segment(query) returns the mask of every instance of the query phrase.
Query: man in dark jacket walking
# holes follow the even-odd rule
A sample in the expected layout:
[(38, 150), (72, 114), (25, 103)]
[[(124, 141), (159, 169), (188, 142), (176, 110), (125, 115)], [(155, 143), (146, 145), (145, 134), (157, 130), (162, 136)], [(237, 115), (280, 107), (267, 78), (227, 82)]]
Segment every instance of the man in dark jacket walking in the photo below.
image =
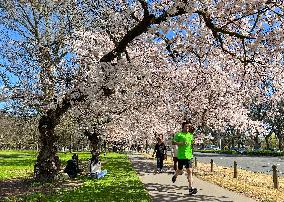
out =
[(163, 141), (163, 136), (161, 133), (157, 138), (157, 145), (156, 143), (154, 151), (153, 156), (154, 157), (156, 153), (157, 163), (157, 173), (162, 172), (163, 164), (163, 162), (166, 156), (166, 147)]

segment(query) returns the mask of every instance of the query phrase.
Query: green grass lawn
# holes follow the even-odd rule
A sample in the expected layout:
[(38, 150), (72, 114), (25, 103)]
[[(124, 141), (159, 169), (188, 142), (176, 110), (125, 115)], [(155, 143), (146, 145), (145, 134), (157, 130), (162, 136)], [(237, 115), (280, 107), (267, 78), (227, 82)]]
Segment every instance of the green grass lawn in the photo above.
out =
[(22, 152), (16, 151), (6, 151), (0, 150), (0, 181), (1, 181), (14, 178), (24, 178), (32, 175), (33, 173), (33, 168), (34, 162), (36, 158), (36, 152), (34, 151), (20, 151)]
[[(37, 154), (37, 152), (35, 151), (25, 151), (5, 150), (0, 150), (0, 181), (16, 178), (25, 178), (33, 175), (33, 169)], [(62, 166), (66, 165), (67, 160), (71, 159), (72, 155), (71, 153), (58, 153), (60, 160)], [(81, 161), (86, 161), (90, 158), (90, 154), (81, 152), (82, 153), (78, 153), (79, 157)]]
[[(50, 193), (38, 192), (32, 194), (19, 196), (10, 196), (9, 198), (5, 198), (5, 201), (73, 201), (96, 201), (100, 202), (121, 201), (151, 201), (149, 196), (132, 167), (130, 162), (125, 154), (109, 153), (101, 156), (101, 161), (107, 163), (103, 164), (103, 169), (107, 169), (108, 173), (104, 178), (97, 180), (84, 176), (80, 176), (78, 180), (70, 181), (74, 184), (83, 183), (79, 186), (71, 188), (66, 188), (60, 187)], [(26, 177), (32, 174), (33, 168), (33, 163), (35, 159), (36, 152), (0, 151), (1, 176), (0, 180), (6, 180), (11, 178)], [(64, 154), (60, 153), (59, 156), (63, 165), (73, 155), (69, 154)], [(90, 158), (90, 153), (79, 153), (79, 159), (83, 162)], [(41, 185), (33, 182), (33, 186), (43, 186)], [(52, 187), (52, 183), (44, 186)]]

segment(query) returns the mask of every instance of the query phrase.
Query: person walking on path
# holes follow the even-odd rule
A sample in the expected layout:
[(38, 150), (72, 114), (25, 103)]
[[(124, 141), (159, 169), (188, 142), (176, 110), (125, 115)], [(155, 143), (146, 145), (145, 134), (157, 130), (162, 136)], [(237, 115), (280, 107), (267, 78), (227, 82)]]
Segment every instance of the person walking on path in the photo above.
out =
[(192, 186), (193, 182), (192, 177), (192, 165), (193, 151), (192, 153), (193, 137), (194, 127), (188, 122), (183, 122), (182, 125), (182, 131), (177, 133), (174, 137), (173, 144), (178, 146), (177, 159), (178, 157), (178, 168), (172, 178), (172, 180), (173, 184), (176, 180), (178, 175), (182, 175), (183, 173), (183, 167), (185, 167), (188, 175), (189, 191), (190, 196), (191, 195), (197, 193), (197, 189)]
[(157, 163), (157, 173), (162, 172), (163, 166), (163, 162), (165, 158), (166, 154), (166, 147), (163, 141), (163, 136), (161, 133), (157, 138), (157, 144), (155, 146), (153, 156), (154, 157), (156, 153)]

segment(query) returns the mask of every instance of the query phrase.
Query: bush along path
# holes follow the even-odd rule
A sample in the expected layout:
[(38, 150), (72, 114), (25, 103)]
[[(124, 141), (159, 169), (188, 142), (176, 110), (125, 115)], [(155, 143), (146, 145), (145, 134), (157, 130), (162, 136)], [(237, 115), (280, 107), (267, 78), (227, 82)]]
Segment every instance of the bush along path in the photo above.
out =
[(137, 172), (146, 189), (152, 197), (153, 202), (172, 201), (192, 201), (196, 202), (199, 201), (222, 202), (220, 201), (229, 202), (255, 202), (256, 200), (247, 197), (235, 192), (229, 191), (223, 188), (218, 186), (201, 180), (195, 177), (193, 182), (194, 186), (198, 188), (198, 193), (194, 195), (190, 196), (188, 193), (188, 184), (187, 179), (185, 174), (178, 177), (176, 182), (172, 183), (171, 179), (173, 170), (168, 166), (165, 167), (165, 172), (161, 173), (155, 173), (156, 163), (155, 159), (151, 158), (147, 158), (142, 154), (129, 154), (129, 158), (131, 161), (134, 168)]

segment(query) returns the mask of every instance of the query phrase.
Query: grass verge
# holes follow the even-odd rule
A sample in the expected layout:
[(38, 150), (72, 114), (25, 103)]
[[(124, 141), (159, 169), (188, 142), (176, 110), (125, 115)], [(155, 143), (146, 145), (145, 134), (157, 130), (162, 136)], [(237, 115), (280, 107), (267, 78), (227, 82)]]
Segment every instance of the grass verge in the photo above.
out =
[[(33, 174), (33, 169), (37, 154), (39, 154), (35, 151), (26, 151), (6, 150), (0, 150), (0, 181), (14, 179), (31, 177)], [(73, 154), (69, 153), (58, 153), (59, 159), (60, 157), (61, 168), (63, 168), (66, 164), (67, 160), (71, 159), (71, 158)], [(90, 158), (90, 154), (89, 153), (79, 152), (78, 154), (81, 162), (86, 161)]]
[[(34, 182), (30, 183), (31, 187), (37, 188), (41, 186), (44, 188), (33, 193), (17, 195), (10, 195), (2, 198), (5, 201), (42, 201), (40, 202), (49, 201), (53, 202), (70, 201), (94, 201), (98, 202), (132, 201), (144, 201), (146, 202), (151, 201), (150, 197), (144, 188), (144, 187), (136, 173), (133, 169), (130, 162), (125, 154), (107, 153), (106, 155), (102, 155), (100, 159), (104, 162), (103, 169), (108, 169), (108, 174), (103, 178), (99, 180), (93, 179), (86, 176), (81, 176), (76, 180), (71, 180), (67, 179), (64, 183), (56, 181), (50, 184), (42, 184)], [(90, 158), (90, 154), (82, 153), (78, 153), (82, 164), (87, 164), (86, 160)], [(70, 158), (72, 154), (59, 154), (61, 161), (64, 162)], [(5, 162), (6, 160), (11, 162), (12, 156), (6, 159), (0, 159)], [(33, 162), (35, 157), (31, 157), (31, 162)], [(11, 176), (19, 176), (19, 174)], [(22, 153), (18, 151), (17, 154)], [(69, 186), (62, 186), (66, 184)]]

